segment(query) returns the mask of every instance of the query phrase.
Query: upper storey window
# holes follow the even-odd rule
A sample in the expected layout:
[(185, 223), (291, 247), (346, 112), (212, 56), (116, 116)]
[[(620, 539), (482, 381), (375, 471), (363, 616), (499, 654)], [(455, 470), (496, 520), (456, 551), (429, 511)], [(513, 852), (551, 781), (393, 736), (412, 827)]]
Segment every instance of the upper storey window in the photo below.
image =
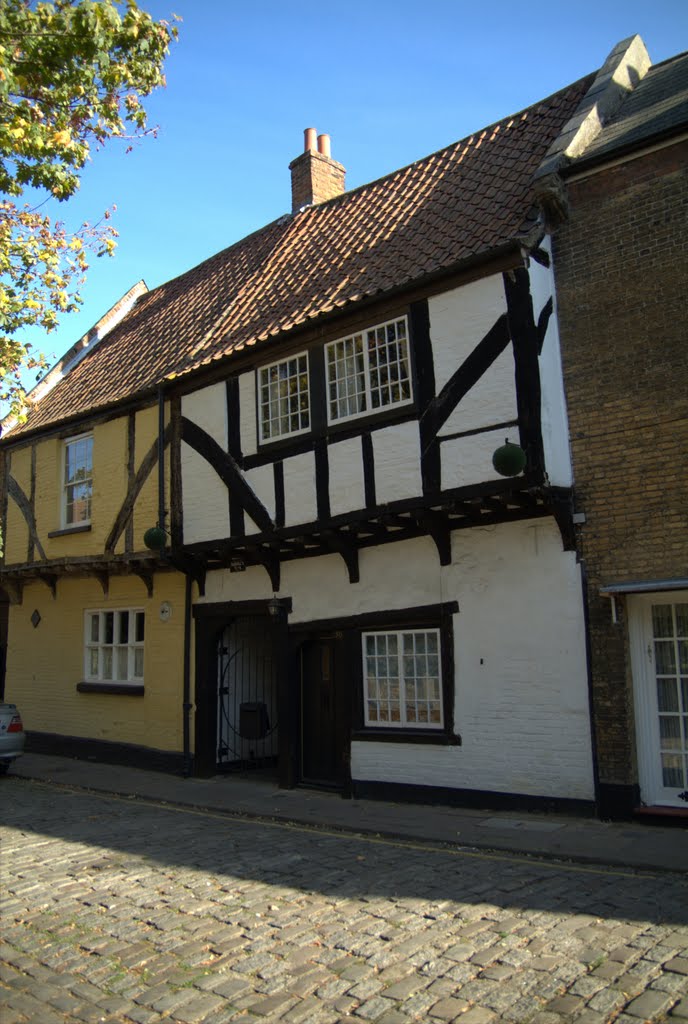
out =
[(306, 352), (262, 368), (259, 372), (259, 418), (261, 443), (308, 430), (310, 426), (310, 412), (308, 358)]
[(90, 523), (92, 508), (92, 495), (93, 435), (87, 434), (67, 440), (64, 445), (62, 506), (63, 524), (66, 528)]
[(326, 366), (329, 423), (412, 402), (412, 394), (407, 325), (406, 317), (387, 322), (326, 345)]

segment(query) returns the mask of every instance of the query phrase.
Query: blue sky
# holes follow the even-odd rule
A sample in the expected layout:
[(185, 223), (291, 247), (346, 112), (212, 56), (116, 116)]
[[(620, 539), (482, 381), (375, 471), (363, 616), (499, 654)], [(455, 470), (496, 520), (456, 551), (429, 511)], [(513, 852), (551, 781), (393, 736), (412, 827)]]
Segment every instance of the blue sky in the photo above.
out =
[(291, 209), (288, 163), (303, 150), (303, 129), (311, 126), (332, 136), (332, 156), (347, 168), (347, 187), (355, 187), (424, 156), (546, 96), (600, 66), (617, 41), (635, 33), (642, 35), (654, 64), (688, 48), (688, 3), (684, 0), (580, 0), (575, 4), (538, 0), (480, 2), (460, 0), (354, 0), (330, 6), (315, 0), (254, 0), (253, 5), (230, 0), (138, 0), (158, 18), (181, 15), (180, 37), (167, 64), (168, 85), (147, 102), (152, 122), (161, 125), (158, 139), (141, 142), (129, 155), (115, 142), (93, 155), (78, 196), (66, 204), (43, 207), (71, 225), (97, 220), (105, 209), (116, 203), (114, 223), (120, 235), (116, 256), (92, 261), (81, 311), (64, 318), (58, 331), (23, 338), (56, 359), (141, 277), (152, 289)]

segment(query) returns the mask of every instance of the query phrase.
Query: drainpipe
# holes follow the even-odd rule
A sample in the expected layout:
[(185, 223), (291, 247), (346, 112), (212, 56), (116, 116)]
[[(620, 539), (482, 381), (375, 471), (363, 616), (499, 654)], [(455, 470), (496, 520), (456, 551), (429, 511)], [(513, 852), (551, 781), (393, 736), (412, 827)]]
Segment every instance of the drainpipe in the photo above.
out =
[(188, 778), (191, 773), (190, 738), (190, 716), (192, 705), (190, 701), (190, 659), (191, 637), (191, 617), (192, 589), (193, 581), (191, 576), (187, 574), (185, 578), (184, 632), (183, 671), (183, 778)]

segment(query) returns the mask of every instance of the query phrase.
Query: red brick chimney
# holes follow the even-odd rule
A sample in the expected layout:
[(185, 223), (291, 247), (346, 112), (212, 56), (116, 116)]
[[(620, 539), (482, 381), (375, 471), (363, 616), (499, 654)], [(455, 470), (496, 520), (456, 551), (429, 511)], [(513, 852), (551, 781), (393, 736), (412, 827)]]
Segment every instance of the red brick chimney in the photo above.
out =
[(290, 163), (292, 190), (292, 213), (296, 212), (303, 207), (322, 202), (341, 194), (345, 191), (345, 168), (330, 157), (330, 136), (325, 134), (318, 135), (316, 148), (316, 129), (307, 127), (304, 132), (304, 152)]

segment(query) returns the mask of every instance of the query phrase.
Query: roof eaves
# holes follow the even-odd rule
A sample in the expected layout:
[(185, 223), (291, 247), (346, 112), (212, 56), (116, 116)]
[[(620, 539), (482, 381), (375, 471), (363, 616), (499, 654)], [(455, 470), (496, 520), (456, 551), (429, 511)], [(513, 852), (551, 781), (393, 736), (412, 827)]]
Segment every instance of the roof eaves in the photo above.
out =
[[(142, 278), (124, 294), (77, 342), (73, 344), (39, 381), (26, 396), (24, 411), (29, 411), (51, 392), (82, 360), (87, 354), (91, 353), (100, 341), (119, 324), (133, 307), (140, 296), (149, 291), (145, 282)], [(21, 416), (10, 414), (0, 421), (0, 436), (6, 436), (22, 422)]]

